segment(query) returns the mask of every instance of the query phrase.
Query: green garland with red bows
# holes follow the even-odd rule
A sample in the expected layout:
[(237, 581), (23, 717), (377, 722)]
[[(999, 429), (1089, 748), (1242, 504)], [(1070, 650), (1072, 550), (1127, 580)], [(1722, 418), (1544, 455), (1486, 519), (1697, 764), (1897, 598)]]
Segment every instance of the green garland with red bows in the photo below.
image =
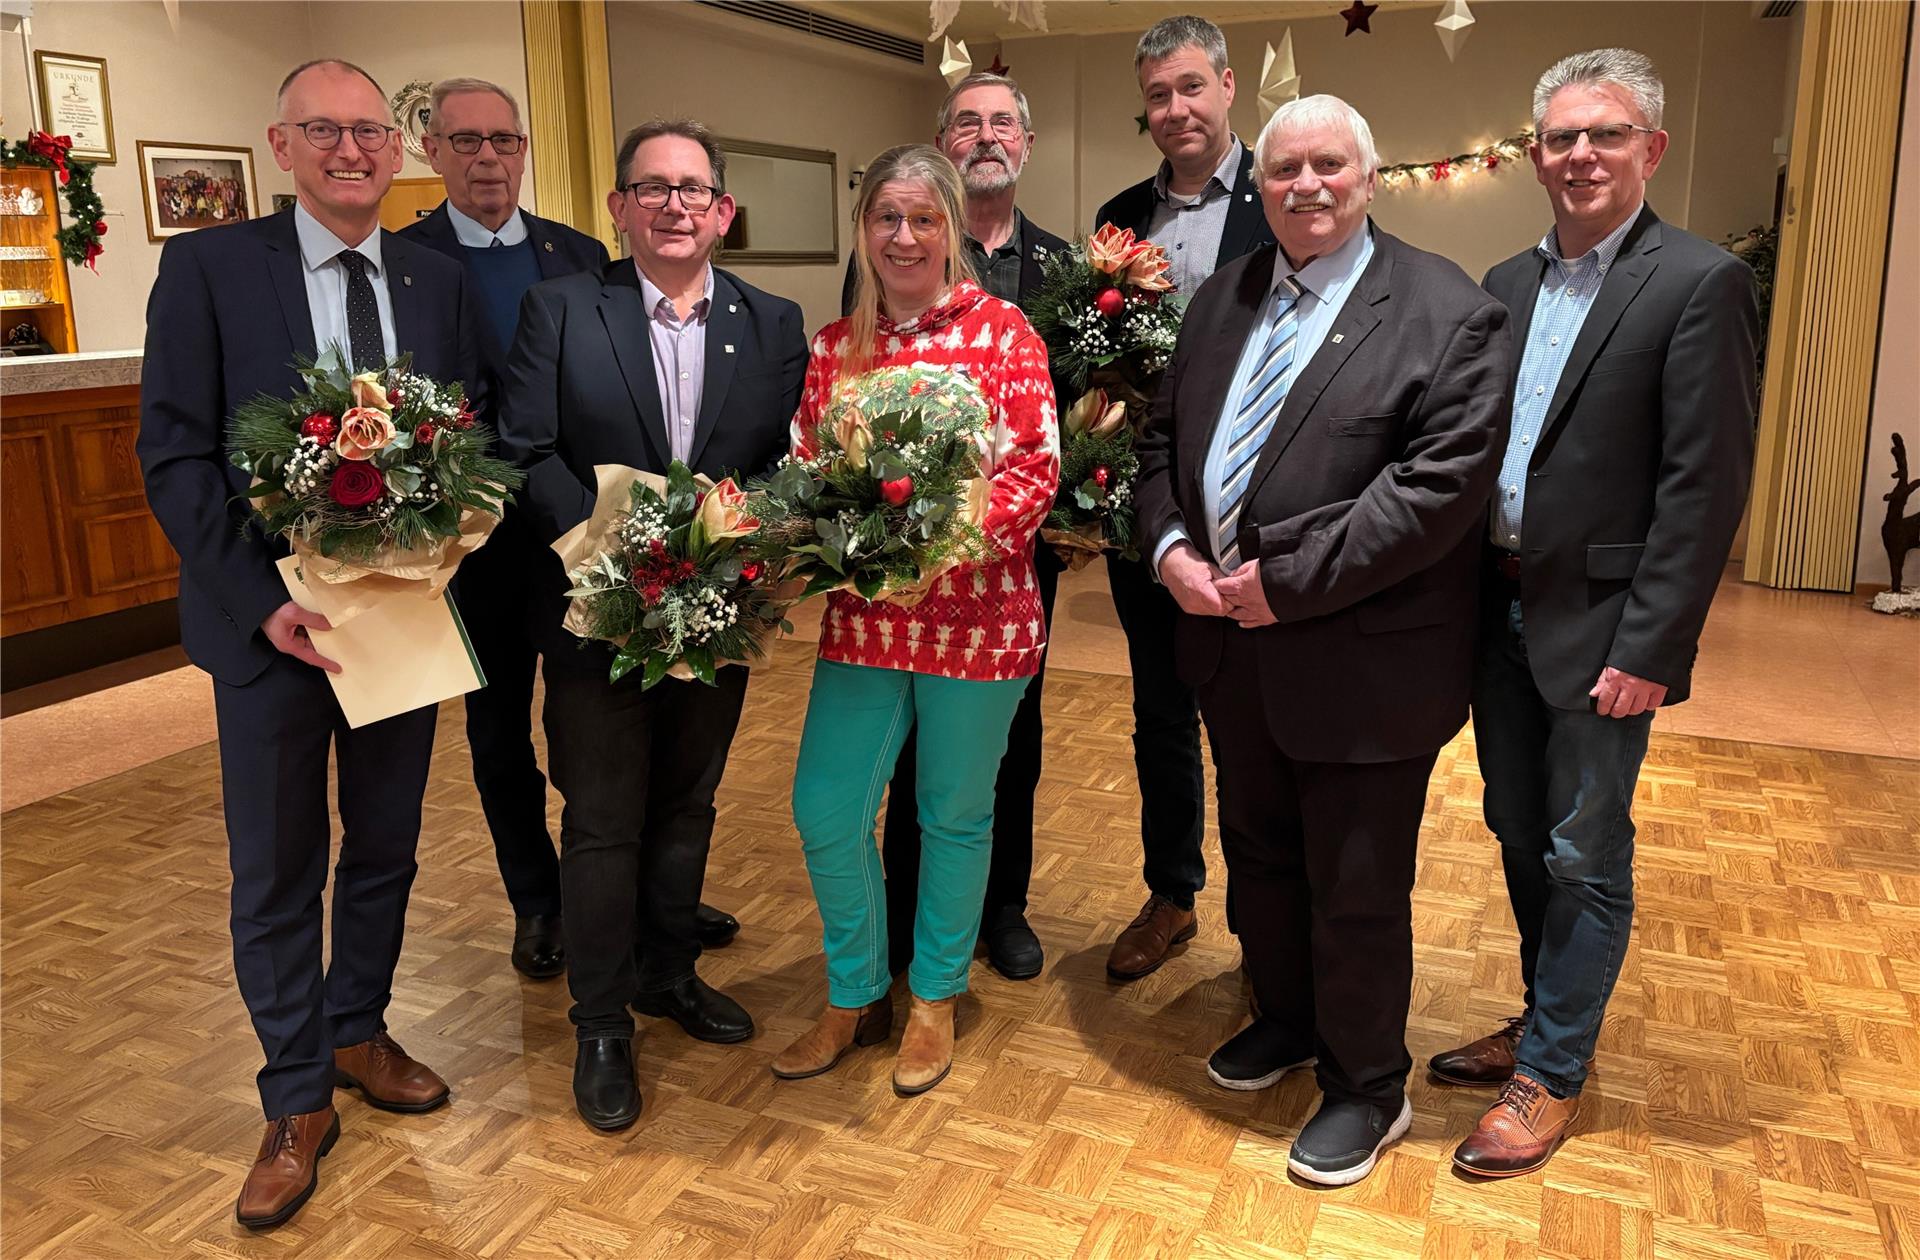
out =
[(99, 239), (107, 233), (104, 204), (93, 187), (95, 164), (70, 159), (71, 138), (33, 130), (22, 143), (0, 139), (0, 165), (31, 166), (54, 170), (65, 197), (67, 213), (74, 222), (57, 230), (62, 255), (70, 263), (84, 265), (97, 272), (96, 260), (105, 250)]

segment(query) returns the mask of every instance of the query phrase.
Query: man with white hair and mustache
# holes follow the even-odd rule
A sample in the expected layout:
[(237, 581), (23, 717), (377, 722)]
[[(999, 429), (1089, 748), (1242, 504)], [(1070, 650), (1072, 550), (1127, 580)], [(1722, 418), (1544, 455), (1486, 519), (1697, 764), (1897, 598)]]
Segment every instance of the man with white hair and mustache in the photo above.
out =
[[(1041, 282), (1041, 261), (1048, 251), (1065, 250), (1067, 242), (1037, 226), (1016, 207), (1016, 186), (1035, 139), (1027, 100), (1015, 82), (1003, 75), (983, 72), (968, 75), (952, 87), (938, 112), (935, 142), (963, 176), (966, 192), (964, 242), (974, 272), (989, 294), (1020, 306)], [(1035, 675), (1014, 718), (997, 783), (992, 859), (980, 934), (992, 966), (1011, 980), (1038, 976), (1045, 955), (1025, 916), (1033, 853), (1034, 798), (1040, 774), (1042, 673)], [(888, 896), (891, 970), (897, 977), (911, 961), (919, 868), (920, 838), (914, 780), (916, 737), (910, 733), (897, 764), (903, 769), (890, 784), (883, 850)], [(1050, 547), (1040, 546), (1033, 566), (1046, 616), (1050, 623), (1060, 565)], [(850, 259), (842, 312), (850, 312), (854, 294), (854, 270)], [(1054, 386), (1064, 408), (1073, 397), (1057, 377)]]
[(1315, 1067), (1324, 1101), (1293, 1142), (1288, 1169), (1315, 1184), (1358, 1182), (1411, 1123), (1405, 1031), (1412, 979), (1411, 885), (1428, 781), (1439, 750), (1467, 720), (1484, 520), (1501, 453), (1511, 356), (1506, 310), (1449, 261), (1406, 244), (1369, 222), (1378, 159), (1366, 119), (1341, 99), (1316, 95), (1281, 106), (1254, 146), (1263, 210), (1278, 242), (1223, 266), (1197, 289), (1141, 445), (1140, 539), (1179, 609), (1172, 665), (1196, 692), (1214, 755), (1221, 842), (1259, 1013), (1208, 1060), (1210, 1079), (1228, 1090), (1264, 1090), (1295, 1068)]

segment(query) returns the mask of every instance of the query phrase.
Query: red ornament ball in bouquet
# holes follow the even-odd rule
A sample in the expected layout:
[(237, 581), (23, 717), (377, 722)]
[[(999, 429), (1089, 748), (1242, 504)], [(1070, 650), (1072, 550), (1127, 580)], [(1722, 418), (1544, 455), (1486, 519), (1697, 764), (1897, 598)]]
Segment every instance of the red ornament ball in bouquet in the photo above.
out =
[(756, 582), (762, 571), (762, 566), (757, 562), (749, 562), (741, 566), (741, 578), (748, 583)]
[(415, 431), (415, 440), (417, 446), (430, 446), (437, 433), (437, 428), (432, 422), (426, 422), (418, 426)]
[(1101, 292), (1096, 299), (1095, 305), (1102, 315), (1111, 318), (1119, 316), (1125, 310), (1126, 300), (1125, 295), (1117, 288), (1109, 288)]
[(889, 505), (898, 506), (905, 504), (913, 493), (913, 482), (910, 476), (896, 479), (880, 482), (879, 489), (882, 497)]
[(1092, 479), (1099, 488), (1104, 489), (1108, 487), (1111, 477), (1111, 470), (1106, 466), (1096, 466), (1092, 472)]
[(378, 500), (385, 491), (383, 475), (368, 462), (348, 459), (336, 467), (329, 486), (330, 497), (342, 507), (353, 508), (366, 506)]
[(337, 435), (337, 422), (332, 416), (322, 413), (314, 413), (307, 416), (301, 424), (301, 432), (303, 436), (315, 439), (324, 445), (332, 443)]

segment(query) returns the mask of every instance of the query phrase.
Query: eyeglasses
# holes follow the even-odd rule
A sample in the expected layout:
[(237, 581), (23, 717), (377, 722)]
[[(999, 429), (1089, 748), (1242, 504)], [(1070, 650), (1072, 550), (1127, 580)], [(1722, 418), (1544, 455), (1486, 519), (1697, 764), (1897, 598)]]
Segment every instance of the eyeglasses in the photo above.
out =
[(893, 239), (904, 221), (914, 238), (923, 242), (938, 237), (943, 231), (947, 220), (943, 215), (930, 211), (921, 211), (905, 215), (889, 210), (868, 213), (865, 219), (865, 226), (870, 235), (879, 240)]
[(948, 131), (955, 136), (964, 138), (979, 134), (985, 128), (990, 128), (993, 133), (1004, 138), (1012, 138), (1020, 134), (1023, 128), (1018, 117), (1010, 114), (997, 114), (987, 118), (971, 113), (962, 113), (953, 118), (948, 126)]
[(455, 132), (444, 137), (455, 152), (464, 155), (473, 155), (479, 152), (483, 142), (491, 144), (495, 153), (500, 156), (512, 156), (520, 151), (526, 139), (525, 135), (510, 133), (495, 133), (484, 135), (473, 132)]
[(1551, 154), (1562, 155), (1572, 151), (1582, 134), (1586, 135), (1592, 148), (1604, 152), (1617, 152), (1629, 146), (1636, 131), (1654, 135), (1656, 130), (1620, 121), (1620, 123), (1600, 124), (1582, 128), (1556, 128), (1543, 131), (1538, 138), (1541, 147)]
[(330, 151), (336, 148), (343, 135), (351, 134), (357, 147), (364, 152), (375, 152), (385, 147), (391, 134), (398, 128), (364, 121), (347, 128), (325, 119), (305, 122), (286, 122), (279, 124), (299, 128), (311, 146), (321, 151)]
[(660, 209), (665, 207), (671, 195), (677, 193), (683, 208), (690, 213), (698, 213), (710, 208), (720, 193), (719, 189), (707, 185), (693, 184), (672, 185), (655, 181), (637, 181), (624, 186), (622, 191), (631, 193), (642, 208)]

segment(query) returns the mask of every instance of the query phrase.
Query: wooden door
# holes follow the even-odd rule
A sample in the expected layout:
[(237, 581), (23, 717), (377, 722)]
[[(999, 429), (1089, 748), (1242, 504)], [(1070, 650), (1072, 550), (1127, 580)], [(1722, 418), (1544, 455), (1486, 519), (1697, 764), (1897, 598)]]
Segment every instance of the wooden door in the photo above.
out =
[(445, 197), (444, 185), (438, 177), (395, 179), (381, 205), (381, 225), (389, 230), (397, 231), (424, 217), (441, 204)]

